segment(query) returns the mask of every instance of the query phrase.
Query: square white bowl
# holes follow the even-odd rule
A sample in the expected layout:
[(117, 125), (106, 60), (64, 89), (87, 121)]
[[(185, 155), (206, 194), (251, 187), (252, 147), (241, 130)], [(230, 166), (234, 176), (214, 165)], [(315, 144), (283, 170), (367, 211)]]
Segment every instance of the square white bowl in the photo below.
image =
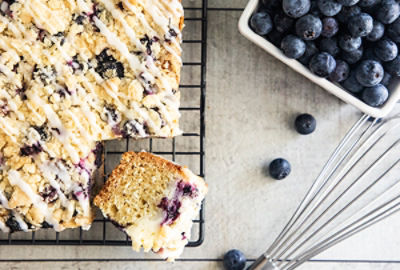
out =
[(354, 106), (363, 112), (371, 116), (378, 118), (382, 118), (390, 113), (400, 98), (400, 83), (399, 79), (392, 79), (393, 81), (389, 87), (390, 96), (384, 105), (378, 108), (372, 107), (366, 104), (362, 101), (336, 84), (335, 84), (324, 78), (319, 77), (315, 75), (307, 68), (297, 60), (286, 57), (281, 50), (263, 37), (255, 33), (249, 26), (249, 22), (251, 15), (255, 12), (259, 5), (259, 0), (250, 0), (239, 20), (239, 30), (242, 35), (290, 67), (310, 80), (345, 102)]

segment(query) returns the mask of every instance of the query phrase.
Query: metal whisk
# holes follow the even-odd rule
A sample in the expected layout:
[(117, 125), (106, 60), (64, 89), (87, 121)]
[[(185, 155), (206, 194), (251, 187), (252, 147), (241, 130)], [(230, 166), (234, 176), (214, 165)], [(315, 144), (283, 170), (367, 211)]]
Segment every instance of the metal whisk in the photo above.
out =
[(253, 270), (292, 270), (318, 254), (353, 235), (390, 216), (400, 210), (400, 114), (382, 121), (378, 120), (369, 121), (369, 115), (364, 115), (348, 132), (339, 144), (291, 218), (282, 231), (265, 253), (256, 260), (248, 269)]

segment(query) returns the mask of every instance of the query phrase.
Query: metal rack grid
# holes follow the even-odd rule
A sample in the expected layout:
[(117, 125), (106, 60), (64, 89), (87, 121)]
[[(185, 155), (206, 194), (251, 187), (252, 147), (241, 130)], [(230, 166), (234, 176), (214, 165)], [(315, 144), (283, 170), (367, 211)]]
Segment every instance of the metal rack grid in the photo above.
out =
[[(188, 33), (184, 34), (183, 47), (187, 46), (197, 47), (187, 49), (198, 59), (187, 59), (183, 58), (182, 81), (180, 86), (183, 98), (181, 108), (182, 120), (188, 119), (187, 114), (193, 114), (187, 122), (191, 123), (188, 128), (183, 127), (185, 133), (181, 137), (170, 139), (148, 139), (136, 141), (128, 139), (106, 143), (105, 147), (103, 172), (96, 182), (104, 182), (107, 177), (114, 167), (123, 153), (130, 150), (145, 150), (187, 165), (192, 168), (197, 167), (199, 177), (205, 177), (204, 163), (205, 153), (204, 147), (205, 133), (205, 112), (207, 33), (207, 0), (183, 0), (185, 12), (185, 25)], [(66, 231), (60, 233), (49, 230), (42, 230), (30, 233), (21, 232), (10, 234), (0, 233), (0, 245), (82, 245), (127, 246), (131, 244), (130, 239), (123, 233), (119, 231), (98, 212), (92, 226), (89, 231), (85, 231), (80, 228)], [(204, 209), (203, 206), (198, 216), (194, 221), (192, 236), (187, 246), (192, 247), (200, 246), (204, 240)], [(186, 100), (196, 100), (197, 104), (190, 102), (185, 103), (185, 91), (191, 92)], [(179, 144), (179, 140), (186, 141)], [(192, 144), (196, 144), (195, 150)], [(190, 78), (185, 81), (185, 77)], [(197, 164), (193, 165), (195, 160)], [(183, 50), (185, 55), (185, 47)]]

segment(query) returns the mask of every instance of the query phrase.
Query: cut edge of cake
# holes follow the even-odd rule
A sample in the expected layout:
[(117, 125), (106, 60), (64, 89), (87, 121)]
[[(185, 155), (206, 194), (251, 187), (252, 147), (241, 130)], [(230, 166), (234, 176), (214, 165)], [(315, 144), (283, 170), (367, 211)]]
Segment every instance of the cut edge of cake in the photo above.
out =
[(101, 191), (94, 199), (94, 204), (101, 209), (104, 216), (112, 221), (116, 226), (127, 234), (132, 239), (132, 246), (135, 251), (140, 251), (141, 247), (146, 252), (151, 250), (170, 262), (180, 256), (190, 238), (193, 221), (199, 213), (202, 201), (208, 190), (208, 186), (201, 177), (197, 176), (187, 168), (158, 156), (145, 152), (128, 152), (123, 154), (121, 162), (113, 171)]

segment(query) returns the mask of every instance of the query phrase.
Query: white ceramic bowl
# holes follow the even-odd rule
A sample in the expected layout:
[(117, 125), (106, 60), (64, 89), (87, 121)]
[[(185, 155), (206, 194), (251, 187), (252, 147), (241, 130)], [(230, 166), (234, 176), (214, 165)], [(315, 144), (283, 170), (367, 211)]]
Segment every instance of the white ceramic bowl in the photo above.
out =
[(374, 117), (380, 118), (389, 114), (400, 98), (400, 82), (398, 79), (394, 80), (389, 87), (391, 93), (389, 99), (382, 107), (376, 108), (369, 106), (362, 101), (339, 86), (326, 79), (317, 76), (310, 72), (309, 69), (296, 60), (286, 57), (279, 48), (278, 48), (263, 37), (255, 33), (249, 26), (249, 20), (251, 16), (257, 8), (260, 0), (250, 0), (245, 9), (239, 21), (239, 30), (241, 34), (254, 43), (296, 71), (309, 79), (340, 99), (356, 107), (363, 112)]

